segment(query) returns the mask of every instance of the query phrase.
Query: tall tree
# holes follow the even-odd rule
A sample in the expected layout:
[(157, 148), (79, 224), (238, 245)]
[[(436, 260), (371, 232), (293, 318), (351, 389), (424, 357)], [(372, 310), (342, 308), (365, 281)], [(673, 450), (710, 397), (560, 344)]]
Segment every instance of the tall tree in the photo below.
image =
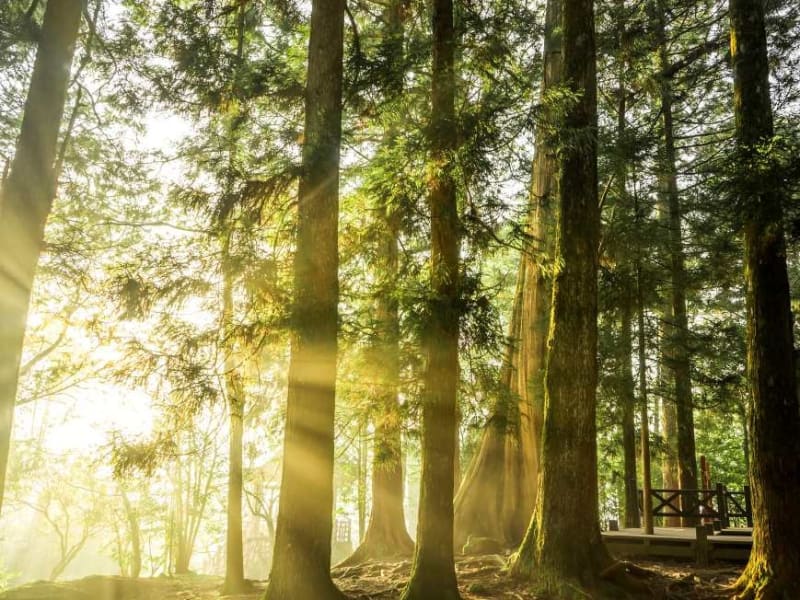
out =
[[(670, 260), (670, 272), (671, 294), (669, 312), (671, 319), (665, 318), (665, 357), (673, 377), (677, 440), (678, 477), (681, 490), (696, 490), (698, 485), (690, 369), (689, 336), (686, 294), (687, 282), (682, 234), (682, 212), (678, 186), (673, 109), (674, 97), (668, 55), (666, 23), (667, 8), (663, 0), (656, 0), (656, 34), (658, 42), (660, 98), (663, 133), (663, 147), (660, 178), (668, 236), (668, 252)], [(692, 519), (683, 518), (684, 524), (692, 524)]]
[(44, 237), (44, 229), (56, 193), (57, 177), (54, 167), (57, 153), (58, 136), (66, 97), (71, 65), (79, 29), (83, 4), (81, 0), (59, 0), (47, 2), (18, 143), (0, 201), (0, 510), (2, 505), (20, 362), (22, 353), (28, 310), (35, 273)]
[[(221, 346), (224, 352), (223, 371), (223, 387), (229, 414), (229, 446), (226, 539), (226, 568), (223, 589), (227, 594), (241, 593), (247, 589), (244, 574), (243, 526), (242, 521), (243, 487), (243, 440), (245, 397), (237, 350), (236, 330), (234, 321), (235, 309), (234, 297), (235, 271), (231, 248), (234, 229), (234, 222), (222, 222), (221, 249), (222, 293), (222, 310), (220, 318)], [(235, 30), (236, 34), (235, 69), (231, 91), (232, 98), (236, 99), (241, 94), (237, 88), (240, 78), (245, 48), (246, 0), (237, 0)], [(237, 108), (230, 118), (230, 147), (228, 151), (229, 171), (226, 178), (224, 200), (229, 203), (233, 193), (234, 177), (234, 160), (238, 138), (238, 128), (244, 123)]]
[(453, 499), (455, 455), (456, 399), (458, 383), (458, 347), (460, 316), (459, 247), (460, 230), (454, 173), (457, 138), (455, 114), (455, 41), (453, 0), (433, 0), (433, 59), (431, 77), (431, 121), (429, 126), (430, 146), (428, 185), (428, 199), (431, 218), (431, 299), (424, 340), (426, 359), (422, 397), (423, 427), (421, 488), (415, 557), (410, 580), (402, 596), (404, 600), (421, 600), (435, 596), (444, 600), (459, 599), (453, 552)]
[[(361, 544), (343, 564), (355, 564), (371, 559), (381, 559), (409, 555), (413, 552), (414, 544), (406, 528), (403, 501), (403, 459), (401, 435), (403, 420), (398, 394), (400, 371), (400, 332), (399, 305), (396, 292), (397, 280), (399, 273), (399, 247), (402, 224), (400, 208), (403, 198), (394, 197), (389, 190), (394, 189), (394, 185), (379, 185), (377, 203), (377, 252), (373, 266), (378, 284), (375, 302), (375, 339), (371, 355), (374, 360), (376, 414), (374, 418), (374, 433), (371, 488), (372, 502), (369, 521)], [(396, 106), (404, 92), (405, 62), (404, 56), (405, 24), (410, 13), (409, 0), (391, 0), (384, 12), (384, 36), (382, 51), (388, 76), (383, 85), (388, 107)], [(399, 135), (399, 122), (390, 114), (384, 134), (384, 150), (389, 160), (394, 159)], [(395, 177), (394, 173), (387, 169), (382, 177)]]
[(544, 586), (556, 592), (564, 580), (577, 581), (580, 585), (593, 586), (611, 559), (600, 537), (597, 495), (596, 389), (597, 383), (597, 278), (600, 225), (597, 185), (597, 115), (594, 16), (592, 0), (566, 0), (563, 4), (563, 82), (572, 97), (563, 118), (558, 157), (558, 231), (556, 245), (557, 270), (554, 278), (546, 373), (540, 486), (535, 513), (511, 569), (517, 576), (534, 577)]
[(293, 333), (290, 362), (283, 466), (273, 565), (265, 597), (270, 600), (293, 598), (342, 598), (330, 577), (333, 497), (334, 421), (338, 318), (338, 222), (345, 0), (313, 0), (311, 14), (302, 169), (298, 195), (297, 235), (294, 268)]
[(747, 308), (747, 363), (752, 399), (749, 422), (751, 435), (750, 466), (754, 519), (753, 546), (748, 564), (736, 585), (740, 599), (784, 599), (800, 597), (800, 521), (796, 513), (797, 499), (800, 495), (800, 416), (793, 359), (792, 319), (784, 235), (782, 222), (786, 190), (779, 188), (764, 166), (764, 147), (771, 142), (774, 134), (764, 7), (762, 0), (730, 0), (731, 48), (734, 76), (733, 102), (736, 126), (739, 202), (744, 220), (746, 302)]
[[(546, 345), (552, 289), (552, 271), (555, 240), (556, 199), (555, 154), (553, 146), (552, 115), (547, 114), (539, 127), (532, 168), (527, 229), (528, 241), (521, 256), (514, 304), (501, 380), (505, 396), (498, 399), (484, 433), (480, 448), (471, 463), (456, 499), (456, 545), (460, 547), (470, 536), (489, 537), (513, 547), (521, 543), (536, 501), (543, 405)], [(546, 112), (553, 112), (547, 96), (561, 82), (561, 0), (548, 0), (546, 7), (543, 61), (544, 65), (541, 93)]]

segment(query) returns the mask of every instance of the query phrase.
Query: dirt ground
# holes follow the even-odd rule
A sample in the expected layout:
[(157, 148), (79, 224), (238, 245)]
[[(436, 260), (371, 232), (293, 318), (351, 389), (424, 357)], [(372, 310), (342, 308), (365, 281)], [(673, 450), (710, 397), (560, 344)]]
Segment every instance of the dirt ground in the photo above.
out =
[[(255, 600), (261, 597), (265, 582), (253, 582), (252, 593), (236, 596), (224, 596), (220, 595), (221, 577), (190, 575), (177, 577), (160, 577), (134, 580), (120, 577), (94, 576), (71, 582), (36, 582), (0, 594), (0, 600), (206, 600), (225, 598), (232, 600)], [(646, 569), (652, 573), (644, 579), (652, 593), (651, 597), (660, 600), (719, 600), (730, 597), (725, 588), (733, 583), (742, 566), (721, 563), (700, 570), (689, 563), (671, 562), (636, 561), (636, 566)], [(506, 557), (495, 555), (461, 557), (457, 563), (460, 587), (464, 600), (492, 599), (533, 600), (537, 598), (526, 583), (511, 580), (504, 571)], [(333, 570), (336, 584), (353, 600), (384, 600), (397, 599), (409, 574), (410, 561), (394, 563), (369, 563), (360, 566)], [(628, 597), (620, 590), (619, 599)]]

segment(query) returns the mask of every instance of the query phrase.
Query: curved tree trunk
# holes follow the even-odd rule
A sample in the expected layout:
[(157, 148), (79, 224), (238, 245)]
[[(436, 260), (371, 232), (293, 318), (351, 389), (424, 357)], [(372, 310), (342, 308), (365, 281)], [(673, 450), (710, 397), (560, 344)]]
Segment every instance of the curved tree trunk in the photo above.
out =
[(731, 30), (731, 48), (734, 70), (734, 106), (739, 157), (737, 164), (742, 165), (740, 199), (745, 221), (745, 272), (747, 311), (748, 376), (752, 394), (752, 408), (750, 412), (751, 451), (750, 470), (754, 520), (753, 545), (748, 564), (737, 584), (741, 598), (778, 599), (800, 597), (800, 522), (796, 511), (800, 488), (800, 407), (798, 403), (793, 358), (792, 320), (782, 219), (785, 193), (756, 166), (764, 157), (757, 154), (759, 145), (772, 141), (773, 127), (763, 2), (756, 0), (730, 0)]
[(410, 579), (402, 595), (403, 600), (425, 600), (435, 597), (441, 600), (453, 600), (460, 598), (456, 580), (453, 547), (453, 497), (455, 453), (456, 399), (458, 384), (458, 344), (460, 317), (459, 225), (452, 155), (456, 148), (455, 93), (455, 71), (454, 58), (455, 42), (453, 0), (433, 0), (433, 44), (430, 143), (429, 205), (431, 213), (431, 304), (424, 342), (427, 360), (422, 397), (423, 427), (421, 488), (415, 556)]
[(559, 155), (559, 208), (557, 244), (558, 270), (555, 277), (545, 387), (541, 483), (534, 516), (511, 569), (517, 576), (537, 578), (543, 586), (558, 595), (564, 580), (578, 581), (580, 585), (594, 586), (601, 572), (612, 561), (600, 537), (597, 489), (596, 393), (597, 377), (597, 258), (600, 228), (597, 186), (596, 137), (596, 88), (593, 2), (589, 0), (565, 0), (563, 7), (563, 78), (578, 100), (568, 109), (563, 124), (569, 138), (580, 133), (581, 144), (567, 143)]
[(312, 598), (319, 600), (344, 597), (333, 584), (330, 574), (333, 497), (335, 386), (336, 380), (338, 300), (338, 198), (341, 131), (343, 64), (344, 0), (313, 0), (311, 15), (302, 171), (298, 197), (297, 237), (294, 270), (293, 336), (290, 361), (283, 466), (273, 565), (266, 594), (268, 600)]
[(31, 292), (44, 234), (45, 224), (51, 210), (57, 183), (54, 168), (58, 135), (64, 107), (71, 64), (80, 24), (82, 0), (54, 0), (47, 3), (31, 81), (25, 106), (21, 131), (14, 158), (0, 198), (0, 511), (2, 506), (19, 370)]

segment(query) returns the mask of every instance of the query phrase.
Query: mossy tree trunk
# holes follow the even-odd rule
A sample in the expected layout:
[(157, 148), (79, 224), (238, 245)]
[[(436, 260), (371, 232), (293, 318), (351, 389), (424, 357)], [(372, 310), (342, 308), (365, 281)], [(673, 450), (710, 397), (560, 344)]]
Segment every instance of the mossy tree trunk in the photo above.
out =
[(80, 25), (82, 0), (54, 0), (47, 3), (31, 80), (26, 101), (20, 135), (0, 200), (0, 510), (2, 505), (21, 358), (30, 299), (36, 269), (44, 237), (44, 228), (51, 209), (57, 186), (55, 164), (58, 137), (66, 97), (71, 65)]
[(422, 398), (422, 468), (416, 548), (410, 580), (402, 595), (403, 600), (426, 600), (433, 597), (443, 600), (459, 599), (455, 571), (453, 545), (453, 499), (455, 452), (456, 400), (458, 381), (458, 345), (460, 314), (459, 248), (460, 226), (457, 207), (453, 157), (456, 147), (454, 36), (453, 0), (433, 0), (433, 44), (429, 171), (428, 178), (431, 225), (431, 300), (424, 341), (426, 360)]
[(266, 595), (268, 600), (343, 598), (330, 578), (333, 495), (335, 384), (337, 359), (338, 281), (338, 197), (342, 104), (344, 0), (313, 0), (311, 14), (302, 170), (298, 195), (297, 235), (294, 268), (293, 332), (288, 381), (288, 392), (283, 465), (273, 564)]
[(750, 416), (750, 472), (754, 519), (753, 546), (748, 564), (737, 584), (740, 599), (800, 599), (800, 518), (797, 513), (797, 502), (800, 497), (800, 408), (798, 404), (793, 359), (792, 319), (786, 261), (786, 249), (782, 222), (785, 193), (765, 171), (758, 146), (771, 142), (773, 132), (768, 59), (764, 21), (764, 3), (759, 0), (730, 0), (731, 47), (734, 75), (734, 105), (738, 154), (736, 164), (741, 166), (739, 197), (744, 219), (748, 374), (752, 397)]
[(563, 143), (558, 159), (559, 166), (557, 259), (558, 269), (555, 276), (546, 375), (540, 487), (534, 517), (519, 551), (512, 564), (512, 573), (524, 577), (535, 577), (541, 585), (557, 594), (565, 579), (594, 587), (601, 572), (612, 561), (600, 537), (597, 489), (596, 394), (597, 376), (597, 276), (600, 223), (597, 191), (596, 86), (593, 1), (589, 0), (566, 0), (563, 5), (563, 80), (577, 98), (568, 109), (562, 124)]

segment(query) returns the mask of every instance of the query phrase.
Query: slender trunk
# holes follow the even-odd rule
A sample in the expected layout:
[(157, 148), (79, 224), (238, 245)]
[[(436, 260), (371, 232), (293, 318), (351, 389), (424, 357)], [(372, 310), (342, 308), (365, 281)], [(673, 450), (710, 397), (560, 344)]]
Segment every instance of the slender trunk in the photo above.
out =
[(222, 297), (222, 311), (220, 327), (222, 334), (221, 347), (224, 354), (224, 367), (223, 382), (229, 417), (229, 454), (226, 523), (226, 568), (223, 589), (228, 595), (245, 590), (242, 511), (243, 499), (243, 424), (245, 400), (243, 387), (237, 361), (235, 335), (233, 318), (235, 309), (233, 296), (234, 278), (230, 259), (231, 229), (229, 225), (222, 239), (223, 246), (221, 255), (223, 284)]
[[(624, 525), (628, 528), (640, 527), (637, 486), (635, 423), (634, 415), (636, 403), (632, 365), (632, 320), (634, 296), (632, 291), (633, 279), (632, 262), (623, 242), (619, 260), (619, 270), (624, 288), (621, 299), (620, 314), (620, 335), (619, 352), (621, 383), (620, 396), (624, 470)], [(627, 40), (624, 20), (620, 25), (619, 39), (620, 53), (619, 57), (617, 123), (617, 152), (615, 174), (618, 201), (623, 211), (630, 212), (629, 197), (627, 191), (627, 171), (626, 130), (627, 92), (625, 83)], [(617, 3), (624, 11), (624, 0)]]
[(343, 598), (330, 578), (333, 494), (335, 386), (336, 380), (338, 300), (338, 200), (342, 105), (344, 0), (312, 0), (302, 171), (298, 195), (297, 235), (294, 268), (293, 336), (290, 361), (283, 466), (273, 565), (266, 596), (270, 600), (293, 598)]
[(624, 464), (625, 500), (624, 505), (625, 527), (632, 528), (640, 526), (636, 464), (636, 448), (635, 421), (634, 417), (636, 404), (632, 366), (632, 311), (632, 294), (626, 290), (622, 308), (620, 348), (620, 357), (622, 361), (622, 388), (621, 392), (623, 449)]
[[(661, 106), (663, 123), (664, 149), (662, 169), (662, 192), (666, 201), (668, 217), (668, 243), (670, 259), (672, 320), (666, 342), (668, 363), (674, 377), (677, 430), (677, 449), (679, 485), (682, 490), (697, 490), (698, 482), (690, 372), (690, 359), (688, 337), (688, 321), (686, 303), (686, 278), (681, 227), (682, 216), (677, 182), (676, 155), (674, 136), (672, 81), (665, 76), (660, 79)], [(666, 32), (666, 11), (662, 0), (658, 0), (657, 32), (659, 39), (659, 66), (662, 72), (666, 71), (668, 64)], [(688, 526), (695, 524), (697, 519), (684, 517), (681, 524)]]
[[(642, 484), (642, 517), (645, 534), (654, 534), (654, 524), (651, 499), (652, 480), (649, 427), (646, 342), (644, 294), (642, 280), (642, 268), (641, 264), (642, 252), (641, 246), (637, 250), (635, 265), (637, 304), (638, 352), (639, 404), (641, 428), (640, 434), (641, 444)], [(635, 205), (636, 219), (638, 225), (640, 210), (639, 212), (638, 200)]]
[(731, 32), (731, 50), (734, 74), (734, 106), (738, 155), (740, 204), (744, 209), (746, 303), (747, 307), (747, 358), (752, 404), (749, 416), (751, 440), (751, 484), (754, 522), (753, 545), (749, 561), (737, 585), (744, 599), (800, 598), (800, 518), (796, 515), (797, 499), (800, 495), (800, 416), (793, 359), (792, 319), (782, 217), (786, 193), (770, 176), (759, 171), (763, 158), (758, 145), (770, 143), (774, 134), (770, 93), (769, 68), (764, 21), (764, 3), (759, 0), (730, 0)]
[(128, 532), (130, 540), (131, 554), (129, 574), (130, 578), (138, 578), (141, 573), (142, 562), (141, 547), (141, 536), (138, 516), (133, 508), (124, 488), (121, 492), (126, 518), (128, 525)]
[(581, 144), (566, 143), (559, 154), (559, 208), (557, 245), (558, 269), (554, 282), (546, 375), (540, 487), (534, 516), (511, 569), (518, 575), (536, 578), (553, 593), (558, 594), (565, 579), (594, 587), (601, 573), (612, 561), (600, 537), (597, 488), (596, 395), (597, 375), (597, 258), (600, 228), (597, 187), (596, 86), (593, 2), (589, 0), (566, 0), (563, 6), (563, 79), (577, 98), (567, 111), (562, 126), (569, 138), (580, 133)]
[(453, 158), (452, 154), (456, 150), (455, 77), (454, 53), (455, 43), (453, 0), (433, 0), (433, 45), (430, 141), (429, 207), (431, 214), (431, 304), (424, 342), (427, 361), (424, 377), (423, 401), (422, 471), (416, 549), (410, 580), (401, 597), (405, 600), (421, 600), (434, 597), (444, 600), (460, 598), (456, 581), (453, 547), (453, 500), (455, 452), (456, 400), (458, 384), (458, 344), (460, 313), (459, 248), (460, 226), (457, 208)]
[(64, 107), (70, 70), (80, 23), (82, 0), (61, 0), (47, 3), (34, 67), (25, 107), (19, 141), (0, 199), (0, 511), (2, 506), (19, 371), (32, 286), (44, 236), (44, 228), (52, 206), (57, 184), (54, 168), (57, 150), (57, 140)]

